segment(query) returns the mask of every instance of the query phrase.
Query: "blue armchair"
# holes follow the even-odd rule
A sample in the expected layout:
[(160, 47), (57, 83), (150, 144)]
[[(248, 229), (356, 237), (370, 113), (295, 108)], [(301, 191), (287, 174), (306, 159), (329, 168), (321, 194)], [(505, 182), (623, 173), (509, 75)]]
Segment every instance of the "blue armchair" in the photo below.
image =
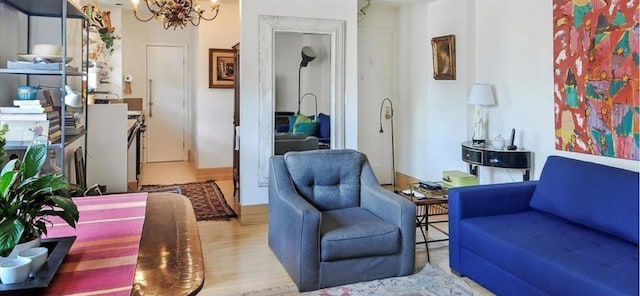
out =
[(292, 278), (300, 291), (306, 291), (362, 281), (413, 274), (415, 266), (415, 219), (416, 209), (413, 203), (383, 188), (379, 184), (365, 155), (353, 150), (318, 150), (301, 152), (289, 152), (282, 156), (274, 156), (270, 158), (268, 243), (271, 249)]

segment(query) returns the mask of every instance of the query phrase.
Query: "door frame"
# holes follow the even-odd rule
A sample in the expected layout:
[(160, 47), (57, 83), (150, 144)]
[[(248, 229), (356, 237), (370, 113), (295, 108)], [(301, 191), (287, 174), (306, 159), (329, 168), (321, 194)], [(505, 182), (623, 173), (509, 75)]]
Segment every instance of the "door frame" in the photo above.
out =
[[(183, 49), (184, 57), (183, 77), (184, 77), (183, 86), (184, 100), (183, 107), (185, 116), (183, 118), (183, 140), (184, 144), (183, 159), (186, 161), (190, 161), (189, 156), (189, 151), (191, 151), (191, 92), (191, 78), (189, 69), (190, 64), (189, 53), (189, 48), (187, 43), (150, 42), (143, 44), (143, 56), (144, 78), (143, 103), (143, 107), (145, 118), (149, 119), (148, 108), (148, 81), (147, 48), (151, 46), (168, 47), (179, 47)], [(142, 158), (144, 163), (147, 163), (147, 152), (148, 143), (146, 135), (143, 137), (143, 141)]]
[[(398, 106), (399, 106), (398, 102), (402, 102), (402, 98), (400, 97), (398, 76), (398, 67), (399, 55), (398, 57), (399, 47), (398, 42), (399, 34), (398, 30), (380, 28), (376, 28), (364, 26), (358, 26), (358, 32), (382, 34), (386, 34), (390, 35), (393, 41), (392, 44), (391, 69), (391, 76), (393, 77), (391, 80), (389, 99), (396, 104), (394, 110), (394, 116), (397, 116)], [(393, 167), (393, 162), (392, 155), (389, 155), (390, 162), (389, 165)], [(378, 125), (378, 120), (373, 123), (363, 124), (368, 127), (372, 124)], [(379, 167), (386, 170), (387, 169), (391, 170), (392, 169), (384, 166), (384, 161), (382, 161), (383, 166)], [(385, 97), (379, 97), (377, 103), (381, 102)], [(362, 127), (359, 121), (358, 129), (362, 131)], [(391, 179), (391, 183), (393, 183), (393, 173), (390, 177)], [(358, 135), (360, 137), (364, 135), (359, 132)], [(396, 123), (396, 129), (399, 124)], [(373, 165), (372, 163), (372, 168), (376, 168)], [(397, 174), (397, 167), (396, 170), (395, 174)], [(361, 95), (359, 91), (358, 96)], [(395, 143), (391, 144), (395, 146)], [(390, 148), (395, 149), (396, 147)], [(396, 142), (398, 141), (396, 137)], [(360, 144), (360, 139), (358, 141)], [(359, 77), (360, 73), (358, 73)]]

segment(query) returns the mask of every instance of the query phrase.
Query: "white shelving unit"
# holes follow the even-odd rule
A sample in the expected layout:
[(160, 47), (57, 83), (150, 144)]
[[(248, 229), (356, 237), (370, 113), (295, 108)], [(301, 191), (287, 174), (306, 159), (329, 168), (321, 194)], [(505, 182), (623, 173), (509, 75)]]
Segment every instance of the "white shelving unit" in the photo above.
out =
[[(84, 23), (85, 27), (87, 22), (85, 16), (80, 9), (75, 4), (68, 0), (0, 0), (0, 3), (4, 3), (27, 16), (27, 49), (33, 45), (31, 35), (32, 17), (43, 17), (60, 19), (60, 44), (62, 48), (62, 61), (67, 60), (68, 48), (68, 19), (77, 19)], [(88, 66), (88, 56), (82, 53), (82, 65), (79, 71), (71, 71), (65, 67), (60, 70), (36, 70), (14, 69), (0, 69), (0, 75), (23, 75), (27, 76), (27, 81), (33, 83), (30, 78), (33, 76), (56, 76), (60, 77), (60, 89), (61, 93), (59, 105), (60, 109), (60, 125), (63, 132), (58, 142), (49, 144), (49, 157), (55, 156), (55, 165), (62, 170), (69, 177), (70, 169), (65, 160), (65, 155), (71, 155), (64, 149), (70, 145), (79, 146), (74, 142), (80, 139), (87, 139), (85, 134), (70, 136), (65, 136), (64, 132), (66, 107), (64, 103), (65, 92), (64, 87), (67, 83), (68, 77), (86, 77)], [(8, 152), (26, 149), (31, 143), (27, 141), (19, 142), (7, 142), (4, 149)], [(85, 31), (79, 29), (78, 34), (85, 34)]]

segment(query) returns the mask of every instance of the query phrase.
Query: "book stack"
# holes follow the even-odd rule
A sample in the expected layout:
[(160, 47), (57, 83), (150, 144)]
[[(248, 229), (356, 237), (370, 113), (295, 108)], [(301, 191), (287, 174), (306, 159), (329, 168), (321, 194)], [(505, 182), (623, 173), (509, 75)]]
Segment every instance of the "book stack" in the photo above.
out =
[(59, 111), (56, 110), (52, 107), (48, 106), (44, 109), (48, 110), (46, 112), (48, 120), (49, 120), (49, 138), (52, 143), (54, 143), (60, 140), (61, 136), (61, 131), (60, 116)]
[(60, 111), (60, 107), (56, 107), (53, 102), (53, 98), (48, 90), (43, 91), (43, 96), (46, 102), (43, 106), (45, 114), (46, 114), (47, 118), (50, 122), (49, 127), (49, 140), (53, 143), (60, 141), (61, 136)]
[(65, 115), (65, 135), (78, 135), (84, 132), (84, 126), (78, 119), (78, 118), (77, 114), (69, 111), (67, 111)]
[(39, 100), (14, 100), (13, 107), (0, 107), (0, 123), (7, 125), (9, 130), (5, 136), (6, 141), (17, 141), (34, 142), (32, 141), (46, 142), (49, 130), (49, 122), (45, 113), (45, 109), (41, 104)]

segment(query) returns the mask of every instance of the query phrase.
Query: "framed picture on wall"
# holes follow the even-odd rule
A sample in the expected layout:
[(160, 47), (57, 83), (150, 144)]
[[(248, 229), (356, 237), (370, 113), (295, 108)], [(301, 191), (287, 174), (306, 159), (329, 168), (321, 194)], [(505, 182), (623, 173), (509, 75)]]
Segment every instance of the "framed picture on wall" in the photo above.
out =
[(433, 68), (433, 76), (435, 80), (456, 80), (456, 70), (455, 47), (455, 35), (445, 35), (447, 36), (434, 37), (431, 41), (432, 46)]
[(235, 67), (234, 52), (232, 49), (209, 49), (209, 88), (234, 88), (235, 81), (234, 80)]

